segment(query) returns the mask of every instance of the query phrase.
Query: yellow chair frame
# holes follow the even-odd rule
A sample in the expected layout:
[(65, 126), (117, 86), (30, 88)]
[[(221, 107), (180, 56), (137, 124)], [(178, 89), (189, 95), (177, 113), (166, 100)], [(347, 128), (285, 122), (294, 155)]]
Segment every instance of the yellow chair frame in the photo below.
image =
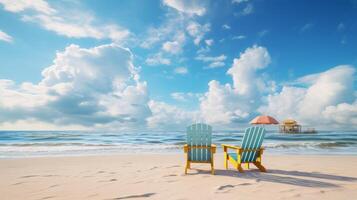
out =
[[(265, 148), (253, 149), (242, 149), (242, 148), (238, 146), (234, 146), (230, 145), (222, 144), (222, 146), (224, 153), (224, 165), (225, 169), (228, 169), (228, 161), (230, 161), (233, 165), (239, 172), (243, 173), (244, 171), (242, 167), (242, 164), (245, 164), (241, 162), (242, 154), (244, 152), (253, 152), (251, 151), (257, 152), (257, 158), (255, 162), (247, 162), (245, 163), (248, 169), (249, 169), (249, 163), (253, 163), (261, 172), (266, 172), (266, 168), (262, 165), (262, 156), (264, 149)], [(237, 155), (237, 160), (236, 160), (228, 154), (228, 149), (232, 149), (236, 151)]]

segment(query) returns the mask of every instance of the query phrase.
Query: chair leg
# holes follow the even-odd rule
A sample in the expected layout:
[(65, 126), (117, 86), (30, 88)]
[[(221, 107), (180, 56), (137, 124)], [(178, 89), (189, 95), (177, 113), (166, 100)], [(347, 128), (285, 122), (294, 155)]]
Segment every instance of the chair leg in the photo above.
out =
[(225, 152), (224, 159), (224, 165), (225, 169), (228, 169), (228, 156)]
[(214, 175), (214, 164), (212, 160), (211, 165), (211, 174)]
[(266, 170), (264, 166), (259, 162), (254, 162), (254, 165), (262, 172), (266, 172)]
[(185, 172), (186, 175), (187, 173), (187, 169), (189, 168), (190, 164), (190, 162), (188, 161), (186, 161)]
[(214, 155), (212, 152), (211, 157), (211, 174), (214, 175)]
[(242, 164), (237, 164), (237, 169), (240, 173), (244, 173), (244, 171), (241, 165)]

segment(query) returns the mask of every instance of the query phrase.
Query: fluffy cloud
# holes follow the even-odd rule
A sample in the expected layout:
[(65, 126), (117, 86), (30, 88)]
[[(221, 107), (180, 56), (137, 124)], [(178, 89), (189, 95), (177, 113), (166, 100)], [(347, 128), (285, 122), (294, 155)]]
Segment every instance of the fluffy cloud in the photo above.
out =
[(268, 96), (267, 101), (267, 105), (258, 109), (262, 112), (269, 113), (281, 119), (290, 118), (294, 118), (308, 125), (325, 126), (343, 126), (349, 124), (354, 127), (357, 127), (356, 108), (356, 95), (354, 94), (355, 68), (347, 65), (342, 65), (330, 69), (322, 73), (310, 75), (301, 78), (296, 81), (304, 86), (285, 86), (280, 93), (278, 93)]
[(207, 24), (202, 25), (194, 21), (191, 21), (188, 25), (186, 29), (189, 35), (193, 37), (194, 39), (194, 43), (195, 45), (199, 45), (205, 34), (209, 31), (210, 31), (210, 24), (207, 23)]
[(176, 34), (176, 36), (173, 41), (169, 41), (165, 42), (162, 46), (162, 49), (167, 52), (173, 54), (177, 54), (181, 53), (183, 44), (184, 44), (185, 40), (185, 35), (182, 31), (181, 33)]
[(13, 40), (13, 38), (11, 36), (4, 32), (0, 30), (0, 40), (7, 42), (12, 42)]
[(247, 4), (245, 8), (243, 10), (241, 14), (244, 15), (248, 15), (252, 13), (253, 13), (254, 9), (254, 8), (253, 4)]
[(152, 116), (148, 117), (147, 120), (148, 127), (153, 129), (170, 130), (182, 130), (182, 128), (188, 124), (190, 124), (195, 121), (198, 121), (199, 117), (199, 113), (194, 111), (187, 111), (176, 106), (170, 105), (166, 103), (151, 100), (149, 103), (149, 106), (151, 110), (152, 114)]
[(228, 25), (226, 24), (225, 23), (224, 25), (223, 23), (222, 28), (228, 30), (232, 28)]
[(193, 1), (189, 0), (163, 0), (163, 3), (168, 6), (182, 13), (184, 13), (190, 15), (196, 15), (201, 16), (205, 14), (206, 10), (206, 2), (202, 0)]
[(214, 57), (210, 56), (206, 56), (201, 54), (199, 55), (194, 59), (202, 61), (206, 63), (209, 63), (207, 68), (214, 68), (221, 67), (225, 65), (225, 64), (224, 60), (225, 61), (227, 57), (224, 55), (223, 54), (219, 56)]
[(138, 73), (132, 62), (132, 55), (130, 51), (114, 44), (110, 44), (88, 49), (81, 48), (75, 45), (70, 45), (62, 52), (58, 52), (51, 66), (42, 71), (43, 78), (38, 84), (24, 83), (17, 85), (13, 82), (8, 80), (0, 80), (0, 87), (1, 94), (0, 101), (0, 108), (1, 112), (0, 121), (3, 123), (9, 123), (24, 120), (35, 120), (58, 125), (77, 125), (95, 127), (113, 123), (122, 125), (121, 127), (129, 128), (132, 125), (145, 125), (145, 118), (151, 114), (148, 104), (147, 86), (145, 82), (140, 82)]
[(209, 123), (216, 124), (229, 124), (234, 122), (238, 122), (244, 120), (249, 114), (247, 108), (248, 108), (246, 104), (240, 104), (240, 98), (236, 91), (232, 88), (230, 84), (221, 85), (217, 80), (213, 80), (208, 83), (209, 88), (208, 92), (206, 92), (201, 102), (200, 106), (200, 110), (205, 121)]
[(214, 42), (214, 40), (212, 39), (209, 39), (205, 40), (206, 45), (208, 46), (212, 46)]
[(231, 75), (233, 79), (233, 85), (236, 90), (240, 94), (244, 96), (252, 96), (258, 90), (260, 91), (264, 89), (264, 83), (261, 78), (256, 76), (256, 71), (265, 68), (271, 61), (270, 55), (265, 47), (255, 46), (246, 49), (244, 53), (241, 54), (239, 59), (234, 59), (232, 67), (228, 70), (227, 74)]
[(47, 2), (43, 0), (30, 0), (32, 1), (24, 0), (0, 0), (0, 3), (3, 4), (5, 10), (12, 12), (21, 12), (25, 10), (30, 9), (36, 11), (40, 13), (48, 14), (52, 14), (56, 12), (57, 11), (52, 8), (51, 8)]
[(232, 40), (242, 40), (246, 38), (246, 36), (244, 35), (240, 35), (236, 36), (234, 36), (233, 35)]
[(246, 3), (248, 4), (246, 4), (246, 5), (243, 10), (238, 14), (241, 15), (248, 15), (252, 13), (253, 13), (254, 9), (254, 7), (252, 3), (248, 3), (247, 2), (249, 2), (249, 0), (232, 0), (232, 4), (234, 4), (239, 5), (244, 4)]
[(250, 1), (248, 0), (232, 0), (232, 3), (240, 4), (246, 2)]
[(32, 1), (18, 0), (13, 1), (11, 0), (0, 0), (1, 3), (7, 11), (22, 14), (22, 20), (26, 22), (31, 22), (37, 24), (45, 29), (67, 37), (80, 38), (110, 39), (114, 41), (118, 42), (129, 36), (130, 32), (127, 30), (115, 24), (105, 24), (98, 22), (92, 14), (83, 11), (75, 10), (71, 5), (71, 9), (65, 8), (67, 9), (61, 8), (55, 9), (45, 1), (39, 0)]
[(265, 47), (254, 46), (247, 49), (240, 56), (240, 58), (234, 60), (232, 67), (228, 70), (227, 74), (231, 75), (233, 79), (233, 85), (229, 84), (221, 85), (218, 81), (213, 80), (208, 83), (209, 89), (205, 94), (201, 101), (200, 108), (203, 117), (207, 122), (217, 124), (228, 124), (246, 121), (249, 116), (254, 112), (259, 102), (258, 96), (264, 92), (265, 88), (264, 81), (257, 75), (257, 71), (267, 66), (270, 62), (270, 56)]
[(281, 120), (288, 118), (294, 118), (304, 125), (310, 125), (319, 128), (343, 128), (352, 129), (357, 128), (357, 96), (354, 90), (355, 76), (356, 70), (353, 66), (345, 65), (338, 66), (317, 74), (311, 74), (300, 78), (290, 83), (282, 86), (282, 89), (278, 93), (275, 82), (263, 77), (260, 71), (270, 64), (271, 58), (266, 48), (258, 46), (254, 46), (246, 49), (238, 58), (234, 59), (232, 67), (226, 73), (232, 76), (233, 84), (222, 84), (215, 80), (210, 81), (208, 90), (201, 99), (200, 106), (200, 112), (202, 117), (206, 122), (214, 124), (218, 126), (223, 124), (225, 128), (236, 123), (241, 123), (245, 124), (254, 116), (258, 114), (266, 114), (271, 115)]
[(164, 56), (160, 53), (155, 54), (150, 56), (145, 60), (146, 64), (153, 66), (158, 65), (169, 65), (171, 64), (171, 60), (168, 58), (162, 57)]
[(186, 93), (180, 92), (174, 92), (176, 93), (171, 93), (171, 97), (175, 100), (178, 101), (185, 102), (189, 100), (197, 99), (202, 97), (202, 94), (200, 93), (194, 93), (190, 92)]
[(322, 113), (322, 115), (325, 119), (329, 119), (328, 122), (330, 122), (329, 124), (336, 128), (340, 128), (341, 127), (351, 129), (351, 128), (356, 129), (357, 127), (357, 101), (355, 101), (355, 102), (351, 104), (345, 103), (341, 103), (335, 106), (327, 106)]
[(188, 73), (188, 69), (185, 67), (177, 67), (176, 69), (175, 67), (174, 73), (179, 74), (187, 74)]

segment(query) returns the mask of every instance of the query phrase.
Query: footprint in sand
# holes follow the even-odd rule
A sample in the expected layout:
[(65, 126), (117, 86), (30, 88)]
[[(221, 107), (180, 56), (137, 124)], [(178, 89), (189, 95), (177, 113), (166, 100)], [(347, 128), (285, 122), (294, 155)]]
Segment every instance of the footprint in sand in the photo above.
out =
[(53, 185), (52, 185), (47, 188), (52, 188), (60, 186), (57, 184)]
[(50, 175), (29, 175), (18, 177), (21, 178), (27, 178), (42, 177), (52, 177), (57, 176), (59, 175), (54, 175), (48, 174)]
[(145, 181), (138, 181), (133, 183), (132, 184), (144, 183), (143, 182)]
[(228, 192), (234, 188), (238, 186), (247, 186), (252, 184), (250, 183), (240, 183), (242, 184), (232, 185), (231, 184), (219, 186), (216, 190), (216, 193), (224, 193)]
[(137, 195), (132, 195), (120, 197), (111, 199), (111, 200), (115, 200), (128, 199), (144, 198), (150, 197), (156, 194), (157, 193), (147, 193), (143, 194)]
[(155, 166), (151, 168), (148, 170), (153, 170), (158, 168), (159, 167)]
[(41, 176), (39, 175), (28, 175), (19, 177), (20, 178), (31, 178)]
[(178, 165), (172, 165), (174, 166), (165, 167), (168, 168), (172, 168), (181, 167)]
[(178, 175), (175, 174), (171, 174), (163, 176), (164, 177), (173, 177)]
[(226, 185), (220, 186), (218, 187), (217, 190), (222, 191), (223, 190), (227, 190), (229, 188), (233, 188), (236, 186), (232, 185), (228, 184), (230, 185)]
[(97, 181), (100, 182), (114, 182), (118, 180), (116, 179), (109, 179), (111, 180), (107, 180)]
[(279, 192), (282, 193), (287, 193), (288, 192), (289, 193), (295, 191), (295, 189), (289, 189), (287, 190), (283, 190)]
[(26, 183), (27, 182), (18, 182), (11, 185), (14, 185), (12, 186), (19, 185)]
[(48, 196), (41, 198), (41, 200), (43, 200), (55, 198), (55, 196)]

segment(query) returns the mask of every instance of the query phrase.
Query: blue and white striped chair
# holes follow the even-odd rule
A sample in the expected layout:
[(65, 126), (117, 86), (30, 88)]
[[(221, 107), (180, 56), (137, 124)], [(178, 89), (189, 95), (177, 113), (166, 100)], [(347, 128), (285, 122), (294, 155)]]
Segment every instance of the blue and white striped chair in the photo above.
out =
[(214, 174), (214, 158), (213, 156), (216, 151), (216, 146), (213, 144), (211, 144), (212, 138), (212, 127), (206, 124), (199, 123), (197, 124), (193, 124), (187, 128), (187, 143), (184, 147), (184, 151), (186, 154), (186, 159), (185, 174), (187, 174), (187, 169), (190, 169), (190, 163), (211, 163), (211, 173)]
[[(247, 168), (249, 168), (249, 163), (253, 163), (261, 172), (266, 172), (266, 170), (262, 164), (262, 159), (261, 157), (263, 153), (264, 148), (261, 147), (265, 134), (265, 129), (262, 127), (255, 126), (246, 129), (243, 138), (241, 146), (234, 146), (223, 144), (222, 145), (224, 152), (224, 165), (227, 170), (228, 168), (228, 161), (230, 161), (236, 169), (240, 172), (244, 172), (241, 165), (245, 163), (247, 164)], [(233, 153), (228, 152), (228, 149), (232, 149), (236, 151)]]

